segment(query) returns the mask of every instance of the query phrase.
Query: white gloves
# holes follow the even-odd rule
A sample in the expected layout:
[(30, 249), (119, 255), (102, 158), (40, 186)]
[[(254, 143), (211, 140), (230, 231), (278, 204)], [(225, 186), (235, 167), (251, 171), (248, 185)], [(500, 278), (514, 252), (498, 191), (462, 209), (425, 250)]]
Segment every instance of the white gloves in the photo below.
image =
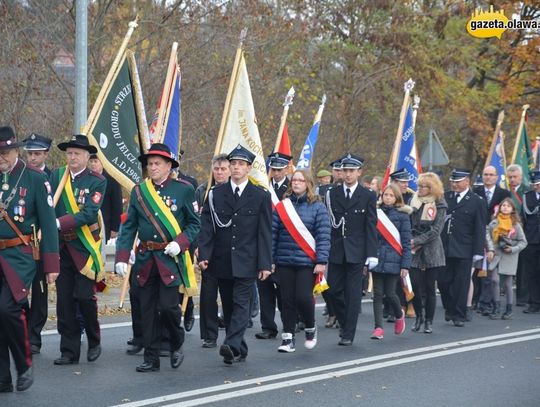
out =
[(129, 264), (133, 265), (135, 263), (136, 257), (134, 250), (132, 250), (130, 251)]
[(473, 258), (473, 262), (477, 262), (478, 261), (483, 260), (483, 256), (481, 255), (474, 255)]
[(179, 255), (181, 251), (180, 247), (178, 243), (173, 241), (174, 242), (170, 242), (166, 247), (165, 246), (164, 253), (172, 257)]
[(120, 276), (123, 277), (127, 274), (128, 264), (123, 262), (117, 262), (115, 266), (115, 273)]
[(368, 268), (369, 270), (373, 270), (378, 264), (378, 258), (372, 257), (368, 257), (366, 260), (366, 264), (365, 264)]

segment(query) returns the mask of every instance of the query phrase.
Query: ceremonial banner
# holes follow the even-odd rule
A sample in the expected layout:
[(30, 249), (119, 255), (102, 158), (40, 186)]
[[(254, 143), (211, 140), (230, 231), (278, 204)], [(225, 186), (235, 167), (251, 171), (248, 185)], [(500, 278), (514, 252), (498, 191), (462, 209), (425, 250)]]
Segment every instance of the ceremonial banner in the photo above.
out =
[[(137, 159), (146, 146), (146, 134), (144, 114), (137, 109), (136, 97), (134, 93), (138, 87), (133, 84), (138, 80), (134, 73), (125, 54), (121, 61), (119, 68), (110, 83), (95, 117), (88, 130), (88, 136), (94, 145), (98, 145), (98, 156), (102, 162), (106, 171), (124, 187), (129, 190), (137, 183), (142, 182), (142, 171), (141, 164)], [(142, 96), (139, 96), (138, 104), (142, 102)]]
[(250, 175), (250, 177), (260, 185), (266, 188), (268, 184), (268, 178), (265, 165), (265, 159), (260, 138), (246, 65), (243, 53), (241, 54), (240, 60), (231, 95), (230, 104), (224, 113), (226, 115), (222, 142), (217, 152), (229, 154), (239, 143), (256, 155)]
[(528, 105), (524, 105), (522, 116), (518, 130), (512, 158), (512, 164), (517, 164), (521, 166), (524, 175), (521, 182), (527, 187), (530, 185), (530, 180), (528, 176), (528, 172), (534, 170), (535, 166), (535, 158), (527, 132), (527, 113)]
[(416, 146), (415, 137), (412, 108), (410, 104), (409, 104), (406, 115), (401, 138), (400, 139), (399, 151), (394, 170), (401, 168), (405, 168), (413, 177), (411, 181), (409, 181), (409, 188), (415, 191), (417, 190), (417, 184), (418, 176), (421, 171), (419, 164), (419, 159)]
[(324, 95), (322, 99), (321, 103), (315, 117), (314, 121), (301, 152), (296, 168), (299, 169), (307, 169), (311, 168), (314, 150), (318, 137), (320, 125), (322, 114), (324, 110), (326, 99), (326, 95)]

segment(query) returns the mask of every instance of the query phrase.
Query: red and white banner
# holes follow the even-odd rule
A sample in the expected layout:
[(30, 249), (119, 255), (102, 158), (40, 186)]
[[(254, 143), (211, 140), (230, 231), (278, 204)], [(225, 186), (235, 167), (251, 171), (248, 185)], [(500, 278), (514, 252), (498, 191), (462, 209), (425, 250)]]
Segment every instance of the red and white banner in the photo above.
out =
[(289, 198), (279, 201), (272, 187), (270, 187), (270, 192), (272, 196), (272, 201), (277, 212), (280, 218), (290, 235), (299, 246), (313, 262), (316, 262), (316, 244), (315, 240), (300, 218)]
[(388, 217), (381, 209), (377, 209), (377, 214), (378, 218), (377, 223), (377, 229), (387, 242), (401, 255), (403, 254), (403, 251), (399, 232), (395, 226)]

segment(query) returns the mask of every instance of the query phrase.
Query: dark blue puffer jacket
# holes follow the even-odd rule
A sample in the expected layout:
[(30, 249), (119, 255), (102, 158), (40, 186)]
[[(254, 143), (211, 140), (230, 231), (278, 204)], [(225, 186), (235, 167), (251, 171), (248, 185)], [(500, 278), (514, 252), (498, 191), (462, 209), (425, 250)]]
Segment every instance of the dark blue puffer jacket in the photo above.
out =
[[(330, 222), (327, 210), (325, 206), (322, 202), (316, 202), (309, 204), (305, 194), (297, 198), (293, 193), (290, 199), (300, 218), (315, 240), (316, 246), (317, 264), (327, 264), (330, 246)], [(296, 243), (287, 230), (276, 211), (274, 211), (272, 228), (273, 234), (273, 264), (283, 266), (310, 266), (315, 264)]]
[(401, 208), (397, 208), (381, 205), (380, 210), (381, 208), (396, 227), (400, 234), (402, 249), (403, 247), (403, 254), (401, 257), (398, 253), (384, 238), (379, 232), (377, 233), (379, 242), (378, 259), (378, 264), (373, 270), (373, 272), (392, 274), (400, 274), (400, 269), (409, 269), (411, 264), (412, 258), (411, 247), (410, 242), (412, 237), (411, 230), (411, 225), (409, 215), (411, 208), (407, 206)]

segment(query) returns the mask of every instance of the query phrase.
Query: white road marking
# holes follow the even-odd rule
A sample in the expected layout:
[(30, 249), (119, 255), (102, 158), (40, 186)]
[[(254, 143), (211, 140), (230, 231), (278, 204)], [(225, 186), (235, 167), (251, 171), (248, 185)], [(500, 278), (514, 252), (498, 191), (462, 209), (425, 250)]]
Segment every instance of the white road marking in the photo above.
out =
[[(181, 407), (194, 406), (247, 395), (289, 387), (312, 382), (330, 379), (340, 376), (355, 374), (367, 371), (461, 353), (515, 343), (540, 339), (540, 328), (517, 332), (477, 338), (413, 349), (321, 366), (246, 380), (237, 382), (198, 389), (117, 405), (112, 407), (140, 407), (169, 402), (212, 393), (221, 392), (217, 394), (168, 405), (163, 407)], [(254, 384), (256, 387), (234, 390), (236, 388), (246, 387)], [(292, 380), (288, 380), (294, 376), (307, 376)], [(350, 367), (357, 365), (362, 365), (343, 370), (335, 370)], [(277, 381), (278, 382), (261, 385), (261, 383)]]

